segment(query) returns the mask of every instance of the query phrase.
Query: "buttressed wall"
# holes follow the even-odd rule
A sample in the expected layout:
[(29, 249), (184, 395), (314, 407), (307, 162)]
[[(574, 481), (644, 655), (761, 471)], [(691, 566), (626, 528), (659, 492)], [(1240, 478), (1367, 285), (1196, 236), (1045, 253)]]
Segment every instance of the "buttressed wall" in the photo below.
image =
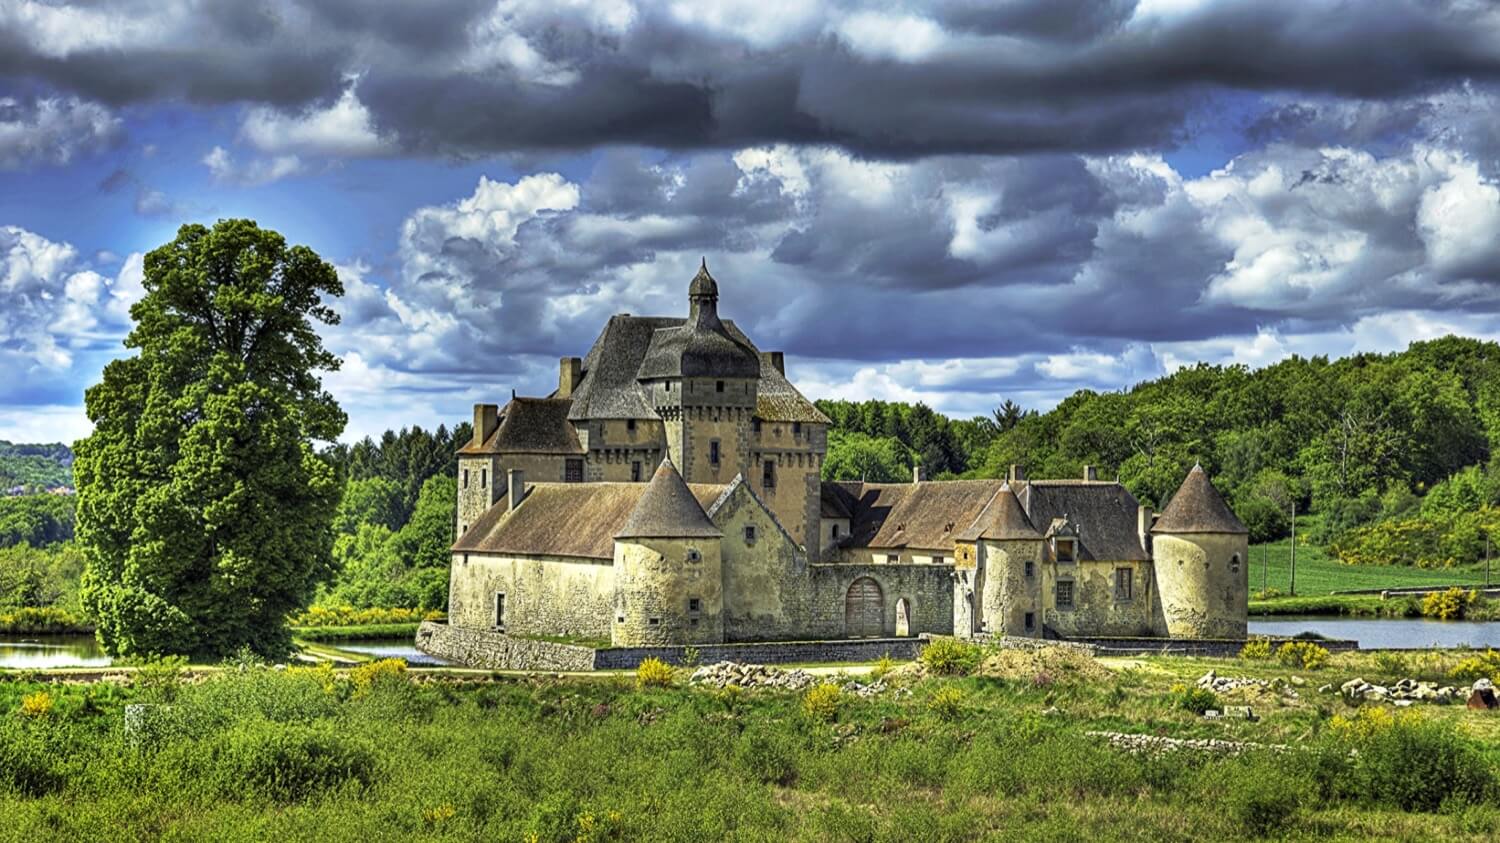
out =
[(1157, 533), (1152, 538), (1162, 617), (1155, 632), (1175, 637), (1242, 638), (1248, 633), (1248, 534), (1198, 533), (1175, 534)]
[(722, 642), (724, 633), (721, 538), (642, 538), (622, 539), (615, 541), (614, 570), (615, 597), (612, 612), (611, 641), (618, 646)]

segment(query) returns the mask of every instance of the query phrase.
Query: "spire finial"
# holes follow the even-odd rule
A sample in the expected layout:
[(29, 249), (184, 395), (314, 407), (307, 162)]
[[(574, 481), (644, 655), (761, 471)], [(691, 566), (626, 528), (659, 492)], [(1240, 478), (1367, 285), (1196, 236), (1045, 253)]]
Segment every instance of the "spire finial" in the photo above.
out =
[(707, 270), (706, 263), (706, 255), (701, 258), (701, 264), (700, 268), (705, 271)]

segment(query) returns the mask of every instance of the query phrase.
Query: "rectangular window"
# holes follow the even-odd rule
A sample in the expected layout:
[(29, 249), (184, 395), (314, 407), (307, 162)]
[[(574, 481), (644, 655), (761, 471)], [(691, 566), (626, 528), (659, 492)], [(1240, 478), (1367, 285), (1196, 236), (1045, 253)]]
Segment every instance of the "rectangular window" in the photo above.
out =
[(839, 537), (840, 530), (840, 526), (836, 523), (831, 525), (831, 538), (836, 539)]
[(1035, 572), (1034, 561), (1027, 560), (1024, 565), (1024, 574), (1027, 579), (1033, 579)]
[(1133, 593), (1133, 570), (1129, 568), (1118, 568), (1115, 572), (1115, 601), (1128, 601), (1132, 599)]
[(487, 488), (487, 468), (481, 470), (480, 487), (482, 489)]
[(800, 437), (802, 432), (802, 426), (801, 422), (794, 422), (792, 426), (792, 430), (794, 437)]
[(747, 544), (755, 543), (756, 538), (756, 529), (754, 525), (746, 525), (744, 528), (744, 539)]
[(633, 461), (631, 468), (631, 482), (640, 482), (642, 478), (642, 464), (638, 461)]
[(701, 602), (700, 598), (693, 597), (695, 598), (689, 598), (688, 603), (688, 609), (689, 613), (696, 614), (701, 611)]
[(506, 609), (505, 602), (505, 594), (496, 592), (494, 597), (495, 627), (503, 629), (505, 625), (505, 613)]
[(1055, 540), (1056, 556), (1058, 562), (1075, 562), (1074, 540), (1059, 538)]
[(895, 564), (899, 562), (899, 554), (887, 554), (886, 558), (886, 562), (890, 564)]
[(932, 564), (944, 564), (946, 560), (946, 557), (941, 555), (936, 555), (932, 557)]
[(1024, 629), (1029, 632), (1034, 630), (1035, 626), (1035, 615), (1031, 611), (1024, 614)]
[(764, 488), (775, 488), (775, 463), (770, 460), (766, 460), (763, 464), (763, 475), (762, 484)]
[(1070, 610), (1073, 608), (1074, 586), (1073, 582), (1069, 580), (1060, 580), (1055, 585), (1055, 602), (1056, 608), (1063, 610)]
[(716, 382), (716, 392), (721, 393), (725, 392), (725, 382), (721, 380)]
[(649, 625), (659, 625), (662, 620), (658, 617), (651, 617), (647, 619)]
[(583, 481), (583, 459), (570, 458), (565, 461), (565, 470), (564, 481), (570, 483), (579, 483)]
[(462, 487), (467, 489), (469, 484), (469, 472), (467, 468), (462, 471)]
[(717, 466), (720, 464), (720, 444), (719, 440), (711, 440), (709, 444), (710, 445), (709, 460), (712, 465)]
[(759, 418), (752, 418), (752, 428), (754, 433), (758, 434), (761, 432), (762, 424), (762, 420)]
[(634, 432), (636, 429), (636, 419), (627, 419), (626, 423), (626, 427), (627, 431)]

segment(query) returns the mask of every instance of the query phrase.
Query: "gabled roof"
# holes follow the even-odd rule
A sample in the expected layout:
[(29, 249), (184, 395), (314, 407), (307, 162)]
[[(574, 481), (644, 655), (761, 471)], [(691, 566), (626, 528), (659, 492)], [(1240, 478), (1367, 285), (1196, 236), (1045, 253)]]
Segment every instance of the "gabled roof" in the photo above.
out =
[(1048, 524), (1050, 529), (1055, 520), (1064, 518), (1077, 529), (1077, 558), (1087, 561), (1143, 561), (1150, 558), (1141, 543), (1138, 528), (1139, 503), (1126, 488), (1115, 482), (1056, 480), (1027, 481), (1016, 494), (1033, 525)]
[(722, 537), (722, 533), (709, 519), (702, 504), (697, 500), (670, 459), (664, 459), (625, 523), (613, 536), (617, 539), (642, 538), (661, 538)]
[(820, 507), (820, 514), (822, 518), (844, 519), (852, 519), (852, 513), (851, 509), (854, 500), (846, 490), (838, 484), (830, 482), (821, 482), (820, 487), (821, 494)]
[(957, 541), (973, 542), (981, 539), (996, 540), (1041, 540), (1042, 536), (1033, 526), (1022, 508), (1018, 499), (1008, 484), (1002, 484), (981, 513), (969, 527), (958, 534)]
[(1232, 511), (1212, 484), (1201, 465), (1195, 465), (1171, 499), (1152, 528), (1152, 533), (1205, 533), (1246, 534), (1248, 530)]
[[(503, 498), (482, 515), (452, 547), (453, 552), (574, 557), (607, 561), (613, 558), (615, 534), (623, 528), (648, 488), (648, 483), (528, 483), (525, 497), (513, 514)], [(700, 508), (709, 506), (729, 488), (719, 484), (687, 484), (692, 496)]]
[(972, 525), (1002, 485), (1001, 480), (955, 480), (893, 484), (840, 484), (855, 497), (849, 546), (873, 548), (905, 548), (951, 552), (958, 534)]
[(501, 410), (498, 427), (481, 446), (475, 447), (472, 442), (459, 450), (460, 454), (520, 453), (582, 455), (584, 451), (567, 416), (571, 403), (569, 399), (515, 397)]

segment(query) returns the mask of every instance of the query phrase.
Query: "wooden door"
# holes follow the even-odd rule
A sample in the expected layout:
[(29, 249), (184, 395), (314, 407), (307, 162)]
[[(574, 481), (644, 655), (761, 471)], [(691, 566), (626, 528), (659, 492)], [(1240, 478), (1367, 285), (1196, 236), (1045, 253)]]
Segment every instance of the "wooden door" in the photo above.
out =
[(846, 634), (850, 637), (878, 637), (884, 633), (883, 614), (883, 595), (879, 584), (871, 578), (861, 577), (852, 583), (846, 595)]

